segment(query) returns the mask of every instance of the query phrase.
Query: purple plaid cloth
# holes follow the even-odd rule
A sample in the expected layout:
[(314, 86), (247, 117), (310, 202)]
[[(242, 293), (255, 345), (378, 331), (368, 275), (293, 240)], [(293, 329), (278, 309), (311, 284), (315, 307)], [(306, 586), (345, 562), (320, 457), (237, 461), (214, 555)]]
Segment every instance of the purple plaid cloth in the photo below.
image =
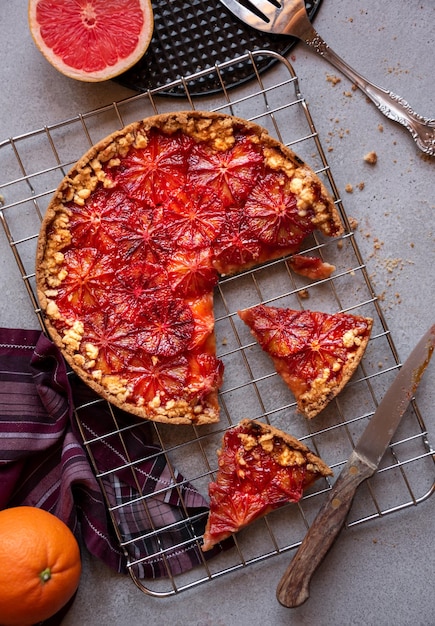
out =
[[(128, 564), (134, 563), (134, 574), (142, 578), (157, 578), (184, 572), (204, 561), (195, 536), (201, 536), (205, 523), (207, 504), (201, 495), (177, 472), (169, 468), (164, 455), (150, 440), (150, 424), (136, 420), (121, 411), (117, 411), (117, 418), (123, 433), (125, 448), (115, 436), (106, 436), (108, 404), (98, 401), (97, 396), (74, 376), (69, 377), (63, 359), (55, 346), (40, 331), (0, 329), (0, 509), (21, 505), (29, 505), (46, 509), (62, 519), (83, 542), (89, 551), (117, 572), (126, 573)], [(93, 442), (91, 448), (108, 500), (122, 535), (123, 549), (111, 523), (105, 499), (82, 443), (82, 438), (73, 415), (73, 401), (80, 407), (79, 415), (86, 443)], [(133, 472), (129, 466), (132, 458), (136, 459)]]

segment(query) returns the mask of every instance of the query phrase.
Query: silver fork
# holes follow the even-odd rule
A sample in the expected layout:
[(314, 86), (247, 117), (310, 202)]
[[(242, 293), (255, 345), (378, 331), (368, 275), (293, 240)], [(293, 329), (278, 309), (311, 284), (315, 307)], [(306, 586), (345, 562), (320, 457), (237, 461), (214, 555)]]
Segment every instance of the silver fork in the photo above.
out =
[(236, 0), (219, 0), (225, 7), (240, 19), (255, 29), (270, 33), (292, 36), (304, 42), (312, 49), (353, 82), (377, 107), (386, 117), (405, 126), (410, 132), (418, 147), (428, 155), (435, 156), (435, 120), (423, 117), (416, 113), (404, 99), (370, 82), (351, 67), (331, 49), (313, 27), (307, 15), (304, 0), (244, 0), (245, 7)]

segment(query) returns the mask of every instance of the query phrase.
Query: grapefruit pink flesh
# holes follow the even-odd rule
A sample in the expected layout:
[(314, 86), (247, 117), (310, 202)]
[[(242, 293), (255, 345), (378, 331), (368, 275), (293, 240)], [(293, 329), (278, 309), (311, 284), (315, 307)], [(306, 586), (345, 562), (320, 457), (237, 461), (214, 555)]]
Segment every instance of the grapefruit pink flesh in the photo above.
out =
[(150, 0), (62, 0), (29, 0), (29, 26), (35, 43), (47, 60), (58, 70), (65, 75), (75, 79), (90, 82), (96, 82), (110, 79), (124, 72), (137, 62), (145, 53), (150, 43), (153, 30), (153, 13)]

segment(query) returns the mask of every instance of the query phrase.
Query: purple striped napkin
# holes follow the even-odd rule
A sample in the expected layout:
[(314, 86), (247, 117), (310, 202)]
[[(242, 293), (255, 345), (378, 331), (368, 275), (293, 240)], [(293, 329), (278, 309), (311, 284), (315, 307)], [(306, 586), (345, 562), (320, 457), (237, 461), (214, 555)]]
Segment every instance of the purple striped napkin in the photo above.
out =
[[(95, 402), (97, 396), (74, 376), (68, 377), (63, 359), (55, 346), (40, 331), (0, 329), (0, 509), (20, 505), (30, 505), (48, 510), (64, 521), (83, 542), (91, 553), (117, 572), (126, 573), (128, 564), (135, 562), (135, 575), (145, 578), (157, 578), (180, 573), (202, 563), (204, 558), (194, 537), (202, 535), (207, 511), (207, 503), (199, 493), (175, 471), (171, 471), (161, 450), (150, 441), (151, 426), (145, 422), (137, 424), (131, 416), (120, 411), (116, 412), (129, 456), (118, 438), (106, 436), (108, 404), (104, 402)], [(77, 406), (84, 405), (79, 414), (86, 442), (93, 441), (92, 450), (107, 495), (126, 545), (122, 550), (113, 528), (99, 481), (95, 477), (72, 413), (73, 399)], [(131, 458), (138, 459), (134, 473), (126, 466)], [(147, 500), (147, 507), (142, 506), (144, 496)], [(165, 531), (157, 530), (169, 526)]]

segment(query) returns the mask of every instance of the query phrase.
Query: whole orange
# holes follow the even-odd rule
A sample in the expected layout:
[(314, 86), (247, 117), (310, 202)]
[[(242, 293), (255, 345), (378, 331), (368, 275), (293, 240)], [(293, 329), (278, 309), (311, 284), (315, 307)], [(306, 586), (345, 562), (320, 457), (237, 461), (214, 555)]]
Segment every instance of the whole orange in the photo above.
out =
[(0, 510), (0, 625), (5, 626), (28, 626), (49, 618), (64, 606), (73, 595), (78, 587), (81, 571), (80, 549), (72, 532), (60, 519), (48, 512), (35, 507), (21, 506)]

